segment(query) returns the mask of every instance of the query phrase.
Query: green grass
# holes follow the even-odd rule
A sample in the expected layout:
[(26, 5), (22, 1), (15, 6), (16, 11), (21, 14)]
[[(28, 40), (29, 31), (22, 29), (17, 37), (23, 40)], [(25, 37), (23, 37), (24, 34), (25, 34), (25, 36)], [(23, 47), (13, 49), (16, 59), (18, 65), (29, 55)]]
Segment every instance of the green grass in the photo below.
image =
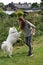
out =
[(36, 38), (35, 39), (32, 43), (33, 49), (33, 57), (31, 57), (27, 56), (28, 51), (28, 47), (26, 45), (22, 46), (15, 46), (17, 47), (14, 46), (13, 52), (13, 56), (11, 58), (7, 57), (4, 57), (3, 54), (2, 50), (0, 50), (0, 65), (43, 65), (43, 36), (40, 36)]

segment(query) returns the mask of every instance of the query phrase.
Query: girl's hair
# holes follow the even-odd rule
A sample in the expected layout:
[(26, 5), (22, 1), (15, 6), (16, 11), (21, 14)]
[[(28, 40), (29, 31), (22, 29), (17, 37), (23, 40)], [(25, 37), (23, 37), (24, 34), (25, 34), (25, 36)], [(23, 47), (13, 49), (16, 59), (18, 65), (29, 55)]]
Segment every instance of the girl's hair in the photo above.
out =
[(24, 19), (20, 17), (19, 20), (20, 23), (21, 21), (21, 29), (24, 29), (25, 25), (25, 20)]

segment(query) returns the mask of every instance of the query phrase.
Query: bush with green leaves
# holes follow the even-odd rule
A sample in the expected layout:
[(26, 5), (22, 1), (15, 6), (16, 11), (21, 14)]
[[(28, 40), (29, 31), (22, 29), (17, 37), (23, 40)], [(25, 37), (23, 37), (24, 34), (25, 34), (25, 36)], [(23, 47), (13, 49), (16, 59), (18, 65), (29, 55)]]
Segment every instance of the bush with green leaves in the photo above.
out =
[(17, 14), (15, 12), (11, 14), (10, 17), (17, 17)]
[(4, 13), (5, 12), (0, 11), (0, 17), (2, 18), (4, 18), (8, 15)]
[(16, 13), (18, 17), (23, 16), (24, 15), (23, 10), (17, 10)]
[(38, 15), (39, 14), (43, 15), (43, 10), (39, 10), (41, 11), (38, 11)]

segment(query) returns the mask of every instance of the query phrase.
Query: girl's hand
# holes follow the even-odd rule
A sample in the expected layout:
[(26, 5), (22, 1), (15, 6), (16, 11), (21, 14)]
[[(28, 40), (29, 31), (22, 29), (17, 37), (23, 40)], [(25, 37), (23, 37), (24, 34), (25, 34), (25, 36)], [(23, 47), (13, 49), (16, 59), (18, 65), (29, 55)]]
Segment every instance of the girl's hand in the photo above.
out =
[(36, 29), (32, 28), (32, 33), (33, 37), (35, 34), (35, 30)]

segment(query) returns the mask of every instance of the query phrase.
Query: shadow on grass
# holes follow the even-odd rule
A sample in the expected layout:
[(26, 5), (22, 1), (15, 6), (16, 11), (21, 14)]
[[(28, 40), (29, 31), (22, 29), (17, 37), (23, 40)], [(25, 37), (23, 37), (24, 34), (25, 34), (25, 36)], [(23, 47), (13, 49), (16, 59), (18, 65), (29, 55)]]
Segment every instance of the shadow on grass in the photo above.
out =
[(22, 57), (27, 56), (28, 52), (20, 52), (22, 53), (19, 52), (14, 54), (13, 53), (13, 58), (14, 56), (18, 57)]
[(9, 56), (5, 57), (6, 56), (1, 56), (0, 59), (4, 59), (2, 60), (10, 58)]
[(3, 60), (8, 59), (10, 58), (10, 59), (14, 57), (16, 58), (19, 57), (23, 57), (27, 56), (27, 52), (20, 52), (22, 53), (17, 52), (19, 53), (14, 53), (11, 58), (9, 56), (7, 56), (5, 57), (4, 55), (0, 56), (1, 61), (3, 58)]

